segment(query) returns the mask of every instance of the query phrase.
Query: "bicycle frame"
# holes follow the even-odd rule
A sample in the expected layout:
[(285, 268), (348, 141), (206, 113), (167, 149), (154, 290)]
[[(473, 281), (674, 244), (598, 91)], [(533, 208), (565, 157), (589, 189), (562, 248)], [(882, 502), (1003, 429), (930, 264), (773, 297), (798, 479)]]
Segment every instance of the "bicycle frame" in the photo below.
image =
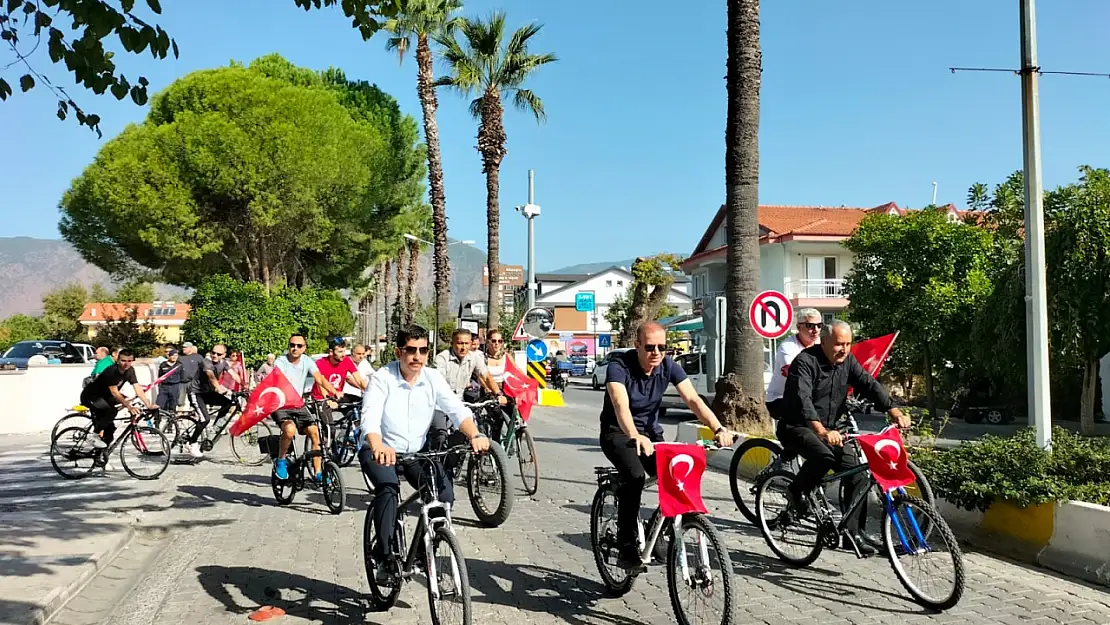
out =
[[(418, 489), (399, 504), (397, 521), (402, 539), (404, 535), (404, 511), (428, 489), (431, 499), (421, 506), (417, 524), (413, 536), (420, 536), (426, 554), (431, 554), (433, 532), (438, 526), (446, 525), (449, 531), (454, 534), (451, 522), (451, 504), (438, 500), (438, 484), (434, 467), (429, 455), (421, 455), (403, 460), (401, 462), (425, 462), (427, 469), (428, 485)], [(414, 540), (409, 546), (402, 567), (402, 572), (406, 577), (411, 575), (418, 553), (418, 542)], [(438, 580), (435, 559), (428, 557), (428, 569), (427, 573), (430, 589), (434, 598), (439, 599), (439, 583), (433, 584), (431, 580)], [(444, 517), (429, 517), (429, 511), (435, 509), (444, 509)], [(452, 572), (456, 579), (459, 575), (458, 564), (452, 558)]]

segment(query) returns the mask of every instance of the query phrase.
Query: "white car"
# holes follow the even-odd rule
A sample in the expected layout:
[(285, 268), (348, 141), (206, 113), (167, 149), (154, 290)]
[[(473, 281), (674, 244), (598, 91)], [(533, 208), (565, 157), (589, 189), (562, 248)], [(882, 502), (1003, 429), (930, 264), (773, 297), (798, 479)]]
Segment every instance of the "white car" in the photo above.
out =
[(592, 386), (594, 390), (599, 390), (606, 384), (606, 370), (609, 363), (621, 354), (633, 350), (633, 348), (619, 348), (610, 350), (602, 360), (596, 363), (592, 376)]
[(92, 345), (83, 343), (71, 343), (82, 355), (85, 359), (85, 363), (93, 363), (95, 360), (95, 350)]

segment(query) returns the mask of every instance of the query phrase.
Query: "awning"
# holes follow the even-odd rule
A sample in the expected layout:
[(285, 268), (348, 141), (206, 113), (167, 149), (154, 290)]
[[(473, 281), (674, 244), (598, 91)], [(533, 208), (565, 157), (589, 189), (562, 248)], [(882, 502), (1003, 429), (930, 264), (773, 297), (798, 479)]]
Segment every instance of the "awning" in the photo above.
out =
[(703, 317), (696, 317), (688, 320), (675, 323), (665, 327), (669, 331), (673, 331), (678, 332), (703, 330)]

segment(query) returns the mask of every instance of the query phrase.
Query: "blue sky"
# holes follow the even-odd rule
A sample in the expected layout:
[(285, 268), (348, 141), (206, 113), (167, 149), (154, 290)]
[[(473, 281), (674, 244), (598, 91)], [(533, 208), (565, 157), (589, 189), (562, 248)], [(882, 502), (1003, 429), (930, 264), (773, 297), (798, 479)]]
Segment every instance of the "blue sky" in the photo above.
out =
[[(725, 1), (686, 2), (680, 15), (671, 1), (469, 1), (465, 11), (469, 16), (504, 7), (513, 26), (535, 19), (546, 24), (533, 49), (558, 53), (560, 61), (541, 70), (530, 85), (545, 101), (550, 121), (542, 126), (517, 111), (507, 114), (508, 154), (502, 168), (502, 261), (523, 263), (526, 257), (525, 222), (511, 207), (526, 200), (527, 169), (536, 169), (536, 200), (544, 210), (537, 222), (537, 264), (540, 271), (582, 262), (613, 260), (662, 251), (690, 252), (724, 197)], [(1008, 73), (949, 73), (949, 66), (1016, 67), (1020, 58), (1016, 0), (796, 2), (764, 2), (760, 201), (764, 204), (873, 206), (889, 201), (916, 207), (929, 202), (933, 180), (939, 183), (938, 203), (963, 205), (968, 185), (980, 180), (993, 184), (1021, 166), (1019, 79)], [(175, 61), (121, 55), (116, 62), (128, 76), (147, 75), (156, 91), (190, 71), (277, 52), (299, 65), (313, 68), (342, 67), (350, 77), (371, 80), (396, 97), (405, 111), (419, 118), (412, 58), (401, 65), (384, 48), (384, 37), (364, 43), (338, 11), (302, 12), (289, 0), (195, 0), (168, 3), (160, 23), (180, 42), (181, 58)], [(75, 124), (58, 122), (48, 91), (40, 88), (0, 103), (0, 171), (6, 184), (0, 199), (0, 236), (57, 237), (57, 199), (104, 143), (128, 123), (141, 121), (146, 109), (72, 88), (80, 103), (103, 117), (104, 141)], [(1041, 79), (1042, 149), (1046, 188), (1074, 180), (1079, 164), (1108, 166), (1110, 79), (1046, 76)], [(439, 112), (451, 237), (485, 242), (485, 185), (475, 144), (476, 126), (460, 97), (444, 92)], [(1110, 11), (1106, 0), (1058, 0), (1038, 5), (1040, 65), (1046, 70), (1110, 72), (1110, 50), (1103, 39)], [(21, 72), (13, 67), (2, 74), (15, 85)], [(51, 75), (65, 85), (69, 79), (56, 69)]]

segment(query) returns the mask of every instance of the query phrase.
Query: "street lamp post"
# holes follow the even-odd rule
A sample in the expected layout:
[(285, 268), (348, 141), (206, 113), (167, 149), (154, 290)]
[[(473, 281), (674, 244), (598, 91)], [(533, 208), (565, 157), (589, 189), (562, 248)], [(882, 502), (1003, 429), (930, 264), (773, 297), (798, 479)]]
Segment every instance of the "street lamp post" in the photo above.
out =
[(523, 206), (518, 206), (514, 208), (527, 219), (527, 252), (528, 256), (527, 279), (527, 310), (534, 309), (537, 286), (535, 279), (534, 240), (534, 218), (541, 214), (541, 208), (534, 203), (534, 170), (530, 169), (528, 173), (528, 203)]

